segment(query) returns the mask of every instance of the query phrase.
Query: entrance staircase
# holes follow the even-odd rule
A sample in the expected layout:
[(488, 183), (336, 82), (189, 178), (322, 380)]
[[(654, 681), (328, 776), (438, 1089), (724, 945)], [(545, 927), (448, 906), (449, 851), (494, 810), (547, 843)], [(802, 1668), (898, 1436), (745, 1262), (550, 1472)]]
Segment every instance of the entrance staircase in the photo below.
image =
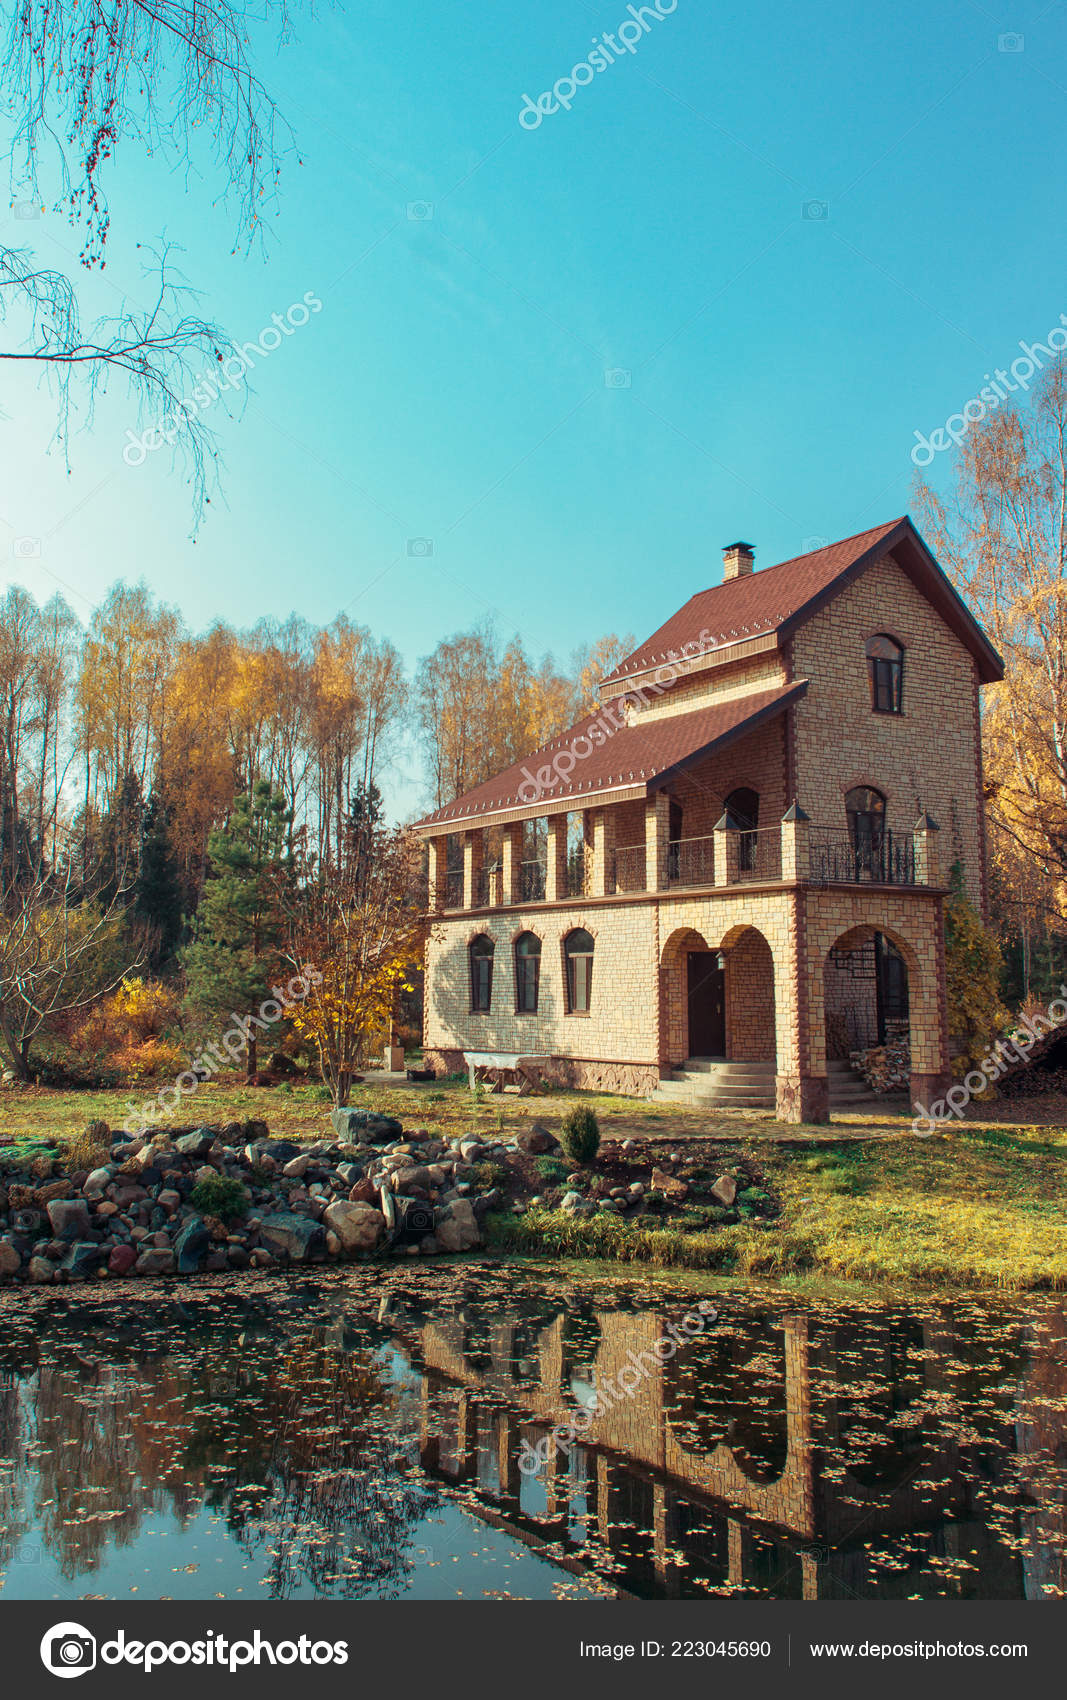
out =
[[(714, 1058), (690, 1057), (681, 1068), (672, 1071), (650, 1095), (650, 1102), (672, 1104), (680, 1108), (723, 1109), (774, 1109), (776, 1068), (773, 1062), (732, 1062)], [(841, 1114), (899, 1107), (902, 1100), (898, 1094), (888, 1097), (873, 1094), (863, 1079), (852, 1070), (846, 1061), (830, 1060), (828, 1064), (830, 1112)]]

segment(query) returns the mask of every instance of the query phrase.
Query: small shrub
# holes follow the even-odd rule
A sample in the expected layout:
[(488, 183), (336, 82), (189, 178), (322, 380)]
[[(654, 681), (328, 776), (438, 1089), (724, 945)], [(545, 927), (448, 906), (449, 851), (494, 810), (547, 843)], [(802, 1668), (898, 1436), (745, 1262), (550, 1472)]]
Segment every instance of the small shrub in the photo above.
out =
[(219, 1175), (199, 1181), (191, 1192), (189, 1201), (193, 1208), (202, 1215), (215, 1216), (225, 1222), (246, 1216), (248, 1207), (248, 1202), (243, 1185), (235, 1178)]
[(570, 1174), (569, 1166), (554, 1156), (541, 1156), (535, 1159), (535, 1166), (539, 1175), (543, 1180), (552, 1185), (561, 1185), (568, 1181)]
[(71, 1174), (82, 1170), (92, 1171), (110, 1160), (111, 1136), (108, 1123), (94, 1119), (84, 1130), (70, 1141), (66, 1149), (66, 1161)]
[(473, 1166), (474, 1181), (483, 1191), (506, 1185), (512, 1176), (512, 1170), (507, 1163), (492, 1161), (484, 1161)]
[(586, 1105), (577, 1105), (564, 1117), (560, 1132), (560, 1143), (566, 1155), (579, 1164), (585, 1165), (594, 1162), (600, 1143), (600, 1129), (595, 1113)]

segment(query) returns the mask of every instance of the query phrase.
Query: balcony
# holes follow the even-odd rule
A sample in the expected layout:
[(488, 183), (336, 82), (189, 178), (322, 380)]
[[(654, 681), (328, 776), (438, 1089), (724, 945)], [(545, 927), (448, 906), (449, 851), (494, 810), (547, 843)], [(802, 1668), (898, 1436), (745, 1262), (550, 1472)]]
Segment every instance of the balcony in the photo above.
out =
[(857, 844), (845, 834), (833, 829), (811, 826), (810, 831), (809, 878), (815, 884), (845, 883), (914, 886), (917, 882), (914, 834), (899, 835), (887, 830), (880, 839)]

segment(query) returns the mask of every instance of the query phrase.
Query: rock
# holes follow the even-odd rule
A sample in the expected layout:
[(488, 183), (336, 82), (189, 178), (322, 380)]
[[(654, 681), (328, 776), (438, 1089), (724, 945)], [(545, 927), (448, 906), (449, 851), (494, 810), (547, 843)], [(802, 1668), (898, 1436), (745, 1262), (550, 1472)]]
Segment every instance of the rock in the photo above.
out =
[(87, 1198), (102, 1194), (113, 1179), (114, 1171), (111, 1166), (103, 1166), (94, 1169), (88, 1174), (82, 1188), (83, 1193)]
[(325, 1236), (322, 1227), (308, 1217), (289, 1212), (279, 1212), (262, 1217), (260, 1235), (267, 1250), (275, 1254), (285, 1253), (294, 1263), (311, 1261), (325, 1254)]
[(392, 1193), (387, 1185), (382, 1185), (379, 1196), (381, 1210), (385, 1220), (387, 1232), (394, 1233), (396, 1226), (396, 1209)]
[(378, 1195), (377, 1190), (369, 1178), (363, 1177), (353, 1185), (349, 1193), (349, 1201), (353, 1203), (359, 1202), (373, 1204)]
[(205, 1271), (215, 1273), (227, 1271), (230, 1266), (228, 1260), (227, 1253), (221, 1248), (215, 1248), (208, 1255), (204, 1264)]
[(733, 1205), (736, 1199), (738, 1189), (736, 1180), (731, 1175), (722, 1175), (715, 1181), (710, 1190), (712, 1195), (723, 1205), (729, 1207)]
[(259, 1268), (268, 1267), (272, 1264), (273, 1259), (269, 1251), (261, 1247), (253, 1250), (250, 1255), (250, 1260), (253, 1266)]
[(291, 1160), (301, 1155), (301, 1147), (292, 1141), (268, 1139), (262, 1147), (261, 1155), (268, 1158), (274, 1163), (280, 1167)]
[(47, 1211), (50, 1224), (54, 1233), (59, 1237), (70, 1240), (89, 1235), (90, 1223), (88, 1203), (82, 1198), (74, 1199), (65, 1199), (55, 1198), (48, 1202)]
[(94, 1274), (104, 1261), (106, 1253), (102, 1247), (94, 1242), (76, 1242), (70, 1248), (60, 1263), (60, 1268), (73, 1277), (88, 1277)]
[(156, 1275), (173, 1273), (175, 1266), (174, 1252), (169, 1249), (154, 1247), (141, 1251), (134, 1266), (137, 1274)]
[(178, 1274), (192, 1274), (198, 1272), (207, 1257), (212, 1245), (211, 1233), (203, 1219), (198, 1216), (192, 1216), (182, 1226), (173, 1245)]
[(207, 1128), (201, 1128), (180, 1136), (175, 1141), (175, 1148), (182, 1156), (193, 1159), (206, 1156), (215, 1141), (215, 1132)]
[(331, 1122), (338, 1139), (344, 1142), (364, 1141), (373, 1144), (382, 1144), (398, 1138), (403, 1132), (402, 1124), (394, 1118), (348, 1107), (338, 1107), (331, 1112)]
[(328, 1206), (323, 1219), (330, 1230), (337, 1236), (345, 1253), (374, 1250), (386, 1233), (386, 1217), (383, 1212), (361, 1202), (338, 1201)]
[(550, 1132), (540, 1124), (535, 1123), (531, 1128), (522, 1131), (516, 1136), (515, 1144), (521, 1150), (531, 1155), (545, 1155), (559, 1148), (559, 1143)]
[(38, 1207), (45, 1208), (53, 1199), (67, 1198), (71, 1197), (73, 1189), (70, 1180), (60, 1178), (49, 1182), (34, 1190), (33, 1201)]
[(113, 1275), (120, 1276), (127, 1274), (133, 1267), (137, 1259), (137, 1253), (132, 1245), (124, 1244), (118, 1244), (111, 1249), (108, 1259), (108, 1269)]
[(250, 1263), (250, 1255), (245, 1247), (238, 1245), (232, 1245), (227, 1248), (226, 1255), (227, 1261), (230, 1267), (240, 1270), (248, 1268)]
[(481, 1244), (481, 1234), (478, 1222), (470, 1203), (465, 1200), (458, 1200), (444, 1208), (438, 1215), (435, 1225), (435, 1236), (440, 1249), (447, 1252), (464, 1252)]
[(639, 1150), (639, 1142), (635, 1139), (631, 1137), (623, 1141), (621, 1148), (622, 1152), (628, 1154), (633, 1154)]
[(645, 1187), (640, 1181), (631, 1183), (627, 1190), (632, 1198), (637, 1199), (643, 1198), (645, 1194)]
[(673, 1202), (681, 1202), (687, 1197), (689, 1189), (687, 1183), (668, 1174), (660, 1168), (653, 1168), (651, 1176), (651, 1186), (653, 1190), (661, 1192), (667, 1199)]
[(45, 1257), (35, 1256), (30, 1259), (28, 1272), (31, 1282), (38, 1284), (48, 1284), (54, 1280), (56, 1265)]
[(19, 1252), (10, 1237), (4, 1235), (0, 1240), (0, 1275), (11, 1275), (17, 1273), (21, 1266), (21, 1258)]
[(471, 1163), (478, 1159), (483, 1152), (483, 1146), (480, 1141), (473, 1139), (466, 1139), (460, 1142), (459, 1150), (464, 1162)]
[(337, 1167), (337, 1174), (344, 1183), (351, 1187), (356, 1186), (363, 1177), (363, 1165), (351, 1162), (340, 1162)]
[(326, 1249), (328, 1256), (336, 1258), (341, 1255), (342, 1247), (342, 1243), (338, 1235), (331, 1229), (326, 1232)]
[(283, 1164), (282, 1169), (283, 1176), (290, 1178), (302, 1178), (311, 1165), (313, 1160), (311, 1156), (306, 1153), (302, 1153)]
[(396, 1192), (407, 1193), (417, 1190), (428, 1192), (434, 1183), (427, 1167), (417, 1165), (397, 1170), (393, 1176), (393, 1187)]
[(157, 1205), (171, 1215), (180, 1208), (182, 1201), (182, 1194), (173, 1188), (164, 1188), (158, 1193)]

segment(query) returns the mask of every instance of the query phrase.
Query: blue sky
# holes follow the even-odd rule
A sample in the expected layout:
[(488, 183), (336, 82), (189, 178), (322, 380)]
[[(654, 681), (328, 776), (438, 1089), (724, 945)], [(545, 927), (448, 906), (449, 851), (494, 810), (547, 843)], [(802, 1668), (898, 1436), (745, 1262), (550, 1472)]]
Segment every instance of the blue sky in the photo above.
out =
[[(105, 312), (144, 294), (137, 243), (169, 236), (209, 315), (244, 341), (312, 290), (323, 310), (260, 365), (240, 416), (214, 411), (224, 458), (223, 495), (192, 539), (188, 488), (164, 452), (131, 469), (121, 459), (132, 409), (116, 390), (71, 444), (71, 472), (49, 443), (55, 405), (24, 371), (0, 395), (0, 555), (6, 575), (44, 597), (60, 584), (82, 617), (116, 577), (143, 578), (196, 626), (297, 611), (319, 623), (341, 609), (394, 641), (411, 665), (444, 635), (491, 615), (501, 632), (562, 656), (609, 628), (645, 636), (691, 593), (719, 580), (721, 544), (743, 536), (765, 565), (908, 509), (915, 430), (932, 431), (1067, 310), (1061, 167), (1067, 105), (1067, 30), (1061, 5), (1020, 0), (1006, 13), (975, 0), (877, 8), (764, 0), (721, 6), (685, 0), (534, 130), (517, 122), (524, 95), (535, 101), (630, 15), (623, 0), (541, 0), (502, 7), (367, 0), (299, 17), (293, 46), (262, 38), (259, 66), (295, 131), (302, 163), (287, 162), (265, 254), (233, 252), (234, 209), (217, 203), (218, 180), (159, 159), (121, 157), (110, 186), (114, 217), (109, 270), (88, 287)], [(71, 269), (80, 242), (57, 213), (7, 221), (1, 235)], [(416, 797), (410, 760), (390, 786), (398, 806)], [(41, 554), (15, 554), (21, 538), (39, 539)], [(930, 475), (943, 484), (951, 456), (940, 455)], [(410, 553), (410, 539), (432, 539), (432, 553)]]

